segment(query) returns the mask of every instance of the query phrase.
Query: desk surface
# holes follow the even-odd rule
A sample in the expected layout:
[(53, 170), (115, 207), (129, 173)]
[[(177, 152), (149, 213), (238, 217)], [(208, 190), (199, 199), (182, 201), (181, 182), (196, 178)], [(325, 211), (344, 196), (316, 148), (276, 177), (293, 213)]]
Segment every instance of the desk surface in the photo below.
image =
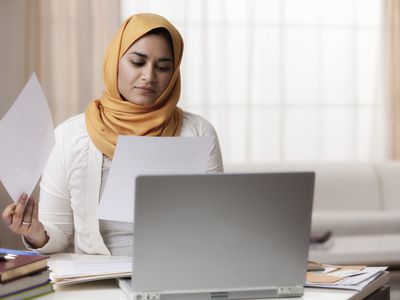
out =
[[(106, 280), (93, 282), (61, 287), (57, 287), (55, 292), (35, 299), (46, 300), (58, 300), (85, 299), (108, 300), (110, 299), (123, 300), (127, 299), (124, 294), (119, 288), (116, 280), (109, 279), (111, 280)], [(351, 299), (353, 300), (362, 299), (381, 287), (389, 281), (389, 274), (385, 273), (377, 285), (375, 285), (360, 292), (347, 290), (322, 289), (316, 288), (306, 288), (304, 295), (301, 299), (306, 300), (318, 300), (322, 299), (327, 300), (344, 300)], [(292, 300), (295, 298), (284, 298), (288, 300)]]

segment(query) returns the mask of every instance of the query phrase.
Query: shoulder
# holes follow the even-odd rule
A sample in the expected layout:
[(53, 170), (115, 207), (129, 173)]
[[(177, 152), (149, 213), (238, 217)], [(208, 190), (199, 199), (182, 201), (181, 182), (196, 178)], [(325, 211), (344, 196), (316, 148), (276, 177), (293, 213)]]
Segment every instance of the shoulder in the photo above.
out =
[(83, 113), (72, 117), (68, 119), (56, 127), (56, 133), (69, 132), (73, 133), (76, 132), (86, 131), (85, 118), (84, 114)]
[(213, 141), (213, 145), (211, 151), (207, 168), (207, 172), (223, 172), (223, 166), (222, 157), (221, 153), (217, 134), (214, 128), (211, 123), (202, 117), (198, 115), (183, 111), (183, 122), (180, 136), (191, 136), (210, 137), (214, 137)]
[(76, 155), (80, 156), (79, 154), (87, 152), (89, 145), (89, 136), (86, 127), (85, 118), (85, 114), (80, 114), (75, 116), (68, 119), (56, 127), (55, 132), (56, 140), (56, 144), (61, 151), (66, 155), (68, 153), (72, 156)]
[(181, 136), (216, 136), (216, 133), (214, 128), (210, 122), (204, 118), (199, 115), (185, 111), (183, 111), (183, 118), (181, 130)]

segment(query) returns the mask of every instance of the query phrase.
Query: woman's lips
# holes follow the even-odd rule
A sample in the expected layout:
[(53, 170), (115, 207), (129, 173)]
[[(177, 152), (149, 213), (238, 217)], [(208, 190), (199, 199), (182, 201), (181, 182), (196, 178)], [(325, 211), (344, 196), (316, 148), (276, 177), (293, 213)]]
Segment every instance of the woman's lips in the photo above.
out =
[(146, 95), (150, 95), (155, 93), (155, 90), (151, 88), (147, 87), (139, 86), (135, 88), (139, 91), (139, 93)]

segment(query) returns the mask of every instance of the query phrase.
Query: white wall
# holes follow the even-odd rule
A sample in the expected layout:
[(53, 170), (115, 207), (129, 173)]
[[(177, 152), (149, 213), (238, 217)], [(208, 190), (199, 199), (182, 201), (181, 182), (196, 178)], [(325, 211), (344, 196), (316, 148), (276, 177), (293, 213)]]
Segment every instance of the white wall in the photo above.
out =
[(26, 39), (25, 35), (26, 29), (25, 16), (26, 0), (2, 0), (0, 3), (0, 34), (2, 42), (0, 57), (0, 88), (1, 92), (0, 113), (1, 118), (17, 97), (27, 78), (25, 66), (26, 66)]
[[(28, 78), (26, 63), (26, 54), (28, 50), (26, 46), (26, 4), (28, 0), (0, 0), (0, 36), (1, 40), (0, 55), (0, 90), (1, 94), (0, 103), (0, 119), (5, 114), (15, 100)], [(10, 232), (6, 227), (2, 221), (0, 221), (0, 247), (5, 247), (20, 248), (22, 244), (19, 238)], [(10, 198), (2, 185), (0, 185), (0, 212), (2, 212), (5, 206), (12, 202)]]

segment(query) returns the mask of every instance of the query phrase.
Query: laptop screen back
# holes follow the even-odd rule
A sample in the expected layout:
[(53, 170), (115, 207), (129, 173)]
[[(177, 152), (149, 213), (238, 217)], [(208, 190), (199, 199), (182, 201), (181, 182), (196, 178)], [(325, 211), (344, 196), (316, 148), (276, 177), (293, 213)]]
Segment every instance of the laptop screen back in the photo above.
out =
[(305, 280), (308, 253), (314, 183), (314, 172), (296, 173), (217, 174), (139, 176), (136, 180), (136, 197), (134, 223), (133, 284), (134, 291), (177, 291), (184, 290), (247, 289), (264, 287), (302, 285)]

